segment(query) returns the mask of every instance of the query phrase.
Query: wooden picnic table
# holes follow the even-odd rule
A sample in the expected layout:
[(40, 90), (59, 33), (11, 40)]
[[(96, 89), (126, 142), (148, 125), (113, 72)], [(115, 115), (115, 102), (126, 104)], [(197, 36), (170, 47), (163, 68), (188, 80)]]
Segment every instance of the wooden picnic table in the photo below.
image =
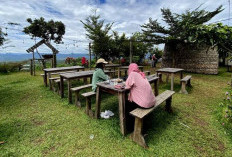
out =
[[(126, 95), (129, 91), (129, 90), (124, 88), (122, 89), (115, 88), (114, 85), (108, 83), (108, 84), (105, 82), (100, 82), (102, 83), (97, 83), (96, 100), (95, 117), (95, 118), (99, 118), (100, 117), (101, 99), (101, 93), (104, 92), (119, 96), (118, 97), (119, 103), (119, 105), (118, 103), (119, 109), (120, 129), (121, 133), (124, 135), (125, 135), (127, 131), (126, 126), (126, 116), (125, 109)], [(147, 77), (147, 78), (150, 83), (154, 83), (155, 87), (155, 95), (158, 95), (158, 77), (155, 75), (151, 75)]]
[(69, 71), (75, 70), (79, 71), (80, 70), (84, 70), (84, 67), (80, 66), (73, 66), (69, 67), (63, 67), (53, 68), (49, 68), (43, 69), (44, 71), (44, 85), (47, 86), (47, 74), (50, 79), (50, 73), (60, 72)]
[[(64, 98), (64, 79), (68, 80), (67, 81), (68, 89), (68, 97), (69, 103), (72, 103), (72, 98), (71, 87), (72, 89), (71, 84), (71, 80), (82, 78), (87, 78), (92, 77), (93, 74), (95, 70), (91, 70), (89, 71), (83, 71), (71, 73), (68, 73), (60, 74), (60, 94), (61, 98)], [(104, 70), (105, 73), (110, 73), (110, 71)]]
[[(125, 71), (125, 76), (127, 73), (127, 69), (128, 71), (129, 66), (120, 66), (118, 69), (118, 77), (122, 76), (121, 75), (121, 71), (119, 70), (124, 69)], [(140, 68), (142, 72), (144, 67), (142, 66), (138, 66), (139, 70)]]
[(184, 78), (183, 77), (183, 73), (184, 69), (176, 68), (163, 68), (156, 70), (156, 72), (158, 77), (158, 73), (170, 74), (171, 76), (171, 89), (173, 92), (174, 88), (174, 74), (179, 73), (180, 73), (180, 79)]

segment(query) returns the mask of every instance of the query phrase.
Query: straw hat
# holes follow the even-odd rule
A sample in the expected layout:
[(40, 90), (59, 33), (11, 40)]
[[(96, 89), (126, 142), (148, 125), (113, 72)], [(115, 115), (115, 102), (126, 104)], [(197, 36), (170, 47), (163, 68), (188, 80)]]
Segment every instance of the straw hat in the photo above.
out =
[(97, 64), (100, 63), (108, 64), (107, 63), (109, 62), (107, 62), (102, 58), (101, 58), (97, 60)]

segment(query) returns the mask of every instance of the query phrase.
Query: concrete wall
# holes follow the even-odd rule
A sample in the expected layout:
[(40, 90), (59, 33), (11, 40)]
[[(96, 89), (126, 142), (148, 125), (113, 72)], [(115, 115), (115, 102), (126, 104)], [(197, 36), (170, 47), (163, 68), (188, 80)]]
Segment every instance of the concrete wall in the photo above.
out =
[[(188, 44), (182, 43), (175, 44), (171, 43), (173, 44), (165, 44), (163, 57), (162, 63), (162, 67), (169, 67), (182, 68), (186, 70), (184, 71), (190, 72), (206, 74), (218, 74), (218, 57), (217, 48), (211, 48), (208, 46), (201, 46), (199, 47), (187, 45)], [(175, 58), (175, 60), (172, 59)]]

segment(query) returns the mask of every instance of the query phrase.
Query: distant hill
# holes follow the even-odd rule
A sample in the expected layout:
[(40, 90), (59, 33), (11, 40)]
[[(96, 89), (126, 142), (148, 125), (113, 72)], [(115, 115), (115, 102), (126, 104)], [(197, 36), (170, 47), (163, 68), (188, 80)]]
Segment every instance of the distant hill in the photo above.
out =
[[(32, 59), (32, 54), (22, 53), (3, 53), (1, 54), (0, 52), (0, 62), (13, 62), (22, 61), (30, 59)], [(88, 54), (63, 54), (59, 53), (58, 55), (57, 53), (57, 60), (65, 60), (65, 58), (70, 57), (78, 58), (81, 57), (86, 57), (88, 60), (89, 56)], [(35, 58), (40, 58), (37, 53), (35, 56)], [(43, 55), (42, 52), (41, 55)]]

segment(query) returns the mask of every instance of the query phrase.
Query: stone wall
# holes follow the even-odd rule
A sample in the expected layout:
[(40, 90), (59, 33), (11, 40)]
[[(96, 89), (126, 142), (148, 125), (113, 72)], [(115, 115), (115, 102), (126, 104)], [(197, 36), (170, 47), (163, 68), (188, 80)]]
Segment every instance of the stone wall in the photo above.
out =
[[(169, 67), (182, 68), (186, 70), (184, 71), (190, 72), (206, 74), (218, 74), (218, 57), (217, 48), (212, 48), (208, 46), (206, 46), (196, 47), (181, 43), (182, 44), (178, 43), (179, 44), (165, 44), (164, 53), (162, 59), (162, 67)], [(175, 58), (174, 60), (172, 59)]]

